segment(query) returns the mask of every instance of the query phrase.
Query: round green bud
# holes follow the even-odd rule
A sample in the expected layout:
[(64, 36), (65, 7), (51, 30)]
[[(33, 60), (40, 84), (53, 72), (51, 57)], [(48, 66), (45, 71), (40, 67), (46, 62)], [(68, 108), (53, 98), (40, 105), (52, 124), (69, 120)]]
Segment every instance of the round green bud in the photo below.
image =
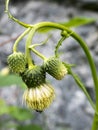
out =
[(60, 80), (68, 73), (67, 69), (64, 65), (60, 60), (60, 59), (53, 57), (49, 58), (49, 59), (45, 61), (44, 66), (47, 73), (48, 73), (55, 78), (55, 79)]
[(20, 73), (24, 72), (26, 65), (26, 59), (24, 54), (20, 52), (14, 52), (13, 54), (9, 55), (7, 60), (10, 70), (15, 73)]
[(45, 83), (45, 80), (46, 76), (44, 68), (41, 66), (34, 66), (32, 69), (28, 69), (24, 71), (25, 72), (21, 74), (22, 80), (24, 81), (28, 88), (36, 87), (37, 86), (43, 83)]

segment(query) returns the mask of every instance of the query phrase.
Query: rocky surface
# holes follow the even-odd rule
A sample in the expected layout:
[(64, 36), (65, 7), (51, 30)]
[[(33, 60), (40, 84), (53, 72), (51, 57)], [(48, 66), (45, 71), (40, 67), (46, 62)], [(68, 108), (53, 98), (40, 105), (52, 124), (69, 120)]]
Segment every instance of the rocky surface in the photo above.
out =
[(55, 1), (59, 4), (64, 5), (73, 6), (77, 8), (80, 8), (86, 10), (98, 11), (98, 1), (96, 0), (67, 0), (63, 1), (59, 0), (49, 0), (47, 1), (52, 1), (50, 2)]
[[(56, 98), (54, 102), (51, 106), (51, 107), (41, 114), (35, 112), (36, 117), (34, 121), (35, 122), (40, 122), (40, 124), (43, 124), (43, 129), (46, 130), (81, 130), (90, 130), (91, 124), (92, 124), (93, 114), (94, 112), (87, 100), (85, 96), (75, 83), (71, 76), (67, 76), (61, 81), (57, 81), (50, 76), (48, 74), (47, 77), (50, 81), (53, 86), (54, 86), (56, 93)], [(97, 12), (88, 11), (84, 11), (78, 8), (63, 6), (57, 5), (56, 3), (52, 3), (39, 0), (41, 1), (30, 1), (27, 3), (23, 3), (15, 5), (10, 7), (10, 9), (13, 15), (19, 19), (27, 23), (35, 23), (43, 21), (48, 21), (61, 22), (68, 21), (70, 18), (78, 16), (83, 16), (88, 17), (97, 18)], [(60, 48), (61, 55), (61, 59), (69, 63), (76, 64), (77, 66), (73, 68), (74, 71), (81, 76), (81, 78), (84, 82), (86, 85), (88, 91), (95, 101), (93, 83), (91, 77), (90, 69), (89, 69), (87, 60), (82, 50), (75, 40), (68, 38), (63, 44)], [(86, 42), (91, 51), (91, 53), (95, 61), (96, 66), (98, 71), (98, 23), (96, 22), (91, 24), (76, 28), (72, 29), (77, 32)], [(7, 40), (17, 37), (18, 35), (24, 31), (24, 28), (8, 19), (7, 15), (4, 12), (1, 16), (0, 23), (0, 43), (2, 43)], [(54, 34), (53, 35), (46, 45), (42, 46), (43, 47), (38, 47), (38, 50), (48, 57), (53, 54), (53, 49), (55, 46), (58, 39), (59, 41), (59, 31), (55, 31), (50, 33)], [(0, 87), (0, 97), (4, 97), (7, 102), (9, 100), (7, 99), (12, 99), (9, 103), (16, 104), (22, 104), (20, 103), (21, 97), (17, 101), (17, 98), (19, 94), (19, 88), (15, 86), (13, 86), (9, 89), (12, 94), (6, 94), (8, 93), (8, 89), (1, 89)], [(12, 51), (12, 46), (14, 41), (10, 40), (10, 42), (0, 47), (0, 68), (2, 68), (7, 65), (6, 61), (7, 57)], [(44, 34), (37, 34), (34, 39), (33, 38), (35, 44), (36, 43), (44, 40), (47, 36)], [(26, 38), (26, 36), (21, 42), (19, 48), (19, 49), (23, 51)], [(34, 55), (33, 57), (36, 63), (39, 63), (40, 59)], [(17, 91), (16, 98), (14, 93), (17, 89)], [(48, 47), (48, 52), (47, 50)], [(15, 99), (14, 101), (12, 100)]]

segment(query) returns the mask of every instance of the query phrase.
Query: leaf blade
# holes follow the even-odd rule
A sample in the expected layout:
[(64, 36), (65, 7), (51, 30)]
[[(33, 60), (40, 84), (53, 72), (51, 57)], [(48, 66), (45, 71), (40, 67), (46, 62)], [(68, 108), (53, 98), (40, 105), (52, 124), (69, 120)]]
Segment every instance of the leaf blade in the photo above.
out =
[(63, 25), (67, 27), (74, 27), (83, 26), (81, 25), (89, 24), (96, 21), (96, 19), (83, 17), (76, 17), (72, 19), (67, 22), (63, 23), (60, 23)]
[(9, 114), (14, 118), (19, 121), (24, 121), (28, 119), (31, 119), (33, 116), (31, 112), (24, 108), (23, 108), (16, 106), (9, 106)]

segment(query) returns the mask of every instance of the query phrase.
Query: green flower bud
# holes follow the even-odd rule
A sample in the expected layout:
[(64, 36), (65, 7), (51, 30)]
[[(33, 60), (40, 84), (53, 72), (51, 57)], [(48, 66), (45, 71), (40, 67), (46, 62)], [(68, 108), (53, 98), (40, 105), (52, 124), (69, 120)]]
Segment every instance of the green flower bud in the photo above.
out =
[(44, 68), (41, 66), (35, 66), (31, 69), (29, 69), (25, 70), (23, 74), (21, 74), (22, 79), (28, 87), (28, 88), (35, 87), (43, 83), (45, 83), (45, 80), (46, 76)]
[(10, 70), (15, 73), (20, 73), (24, 72), (26, 65), (26, 59), (24, 54), (20, 52), (15, 52), (7, 57), (9, 58), (7, 59)]
[(52, 86), (50, 84), (46, 83), (42, 84), (34, 88), (29, 88), (24, 92), (23, 99), (26, 103), (27, 106), (32, 109), (36, 110), (37, 112), (41, 112), (48, 107), (49, 107), (53, 100), (55, 96), (54, 90)]
[(64, 65), (58, 58), (52, 57), (50, 58), (46, 61), (45, 60), (44, 66), (47, 73), (48, 73), (55, 78), (55, 79), (60, 80), (67, 74), (67, 69)]

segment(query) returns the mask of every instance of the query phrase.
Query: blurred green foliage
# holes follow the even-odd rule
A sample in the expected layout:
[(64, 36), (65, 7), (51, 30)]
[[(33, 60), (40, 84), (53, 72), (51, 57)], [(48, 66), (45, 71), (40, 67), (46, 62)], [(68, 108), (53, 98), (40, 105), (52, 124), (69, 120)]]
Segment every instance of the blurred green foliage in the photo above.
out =
[(42, 130), (42, 128), (40, 126), (36, 125), (28, 125), (24, 126), (26, 125), (20, 125), (22, 126), (18, 126), (17, 129), (18, 130)]
[(26, 125), (26, 121), (33, 119), (33, 115), (31, 111), (27, 110), (26, 108), (22, 108), (17, 106), (7, 105), (4, 100), (0, 99), (0, 130), (3, 130), (1, 129), (5, 130), (8, 129), (6, 130), (10, 130), (10, 128), (14, 128), (16, 130), (34, 130), (32, 129), (37, 130), (42, 130), (41, 126), (33, 124), (30, 124), (30, 123)]
[(0, 75), (0, 87), (9, 86), (15, 84), (20, 86), (24, 86), (24, 84), (21, 78), (22, 77), (20, 77), (16, 75), (11, 74), (7, 75)]
[(28, 119), (31, 119), (32, 117), (32, 113), (29, 111), (27, 109), (16, 106), (10, 106), (5, 103), (4, 100), (1, 99), (0, 102), (0, 106), (3, 106), (1, 107), (0, 108), (0, 116), (5, 114), (9, 114), (10, 116), (11, 117), (15, 119), (16, 120), (20, 121), (24, 121)]

